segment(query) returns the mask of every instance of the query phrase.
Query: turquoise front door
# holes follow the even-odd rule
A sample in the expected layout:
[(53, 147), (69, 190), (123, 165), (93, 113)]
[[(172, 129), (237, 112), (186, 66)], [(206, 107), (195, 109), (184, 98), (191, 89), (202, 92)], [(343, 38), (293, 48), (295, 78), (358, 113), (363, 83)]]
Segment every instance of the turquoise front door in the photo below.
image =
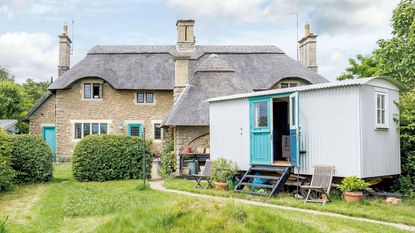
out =
[(133, 123), (135, 124), (128, 124), (128, 135), (131, 136), (140, 136), (141, 138), (142, 134), (142, 125), (138, 123)]
[(297, 167), (299, 167), (300, 163), (299, 155), (300, 149), (300, 143), (299, 141), (300, 137), (299, 116), (299, 105), (298, 92), (294, 93), (289, 96), (290, 116), (290, 160), (291, 164)]
[(55, 127), (52, 126), (42, 127), (42, 134), (43, 138), (49, 146), (50, 147), (52, 151), (54, 156), (55, 156), (56, 150), (56, 131)]
[(272, 151), (271, 118), (270, 112), (271, 104), (271, 97), (265, 97), (267, 98), (260, 97), (262, 98), (256, 98), (250, 99), (250, 164), (262, 164), (267, 165), (272, 164)]

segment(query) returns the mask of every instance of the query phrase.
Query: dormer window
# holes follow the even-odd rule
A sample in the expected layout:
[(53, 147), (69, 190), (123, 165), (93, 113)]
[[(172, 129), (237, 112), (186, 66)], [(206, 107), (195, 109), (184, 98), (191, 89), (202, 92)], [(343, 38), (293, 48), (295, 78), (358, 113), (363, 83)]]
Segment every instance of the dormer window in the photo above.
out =
[(280, 84), (280, 88), (298, 87), (296, 86), (298, 86), (298, 83), (296, 82), (283, 82)]
[(84, 83), (84, 99), (101, 99), (102, 97), (102, 83)]

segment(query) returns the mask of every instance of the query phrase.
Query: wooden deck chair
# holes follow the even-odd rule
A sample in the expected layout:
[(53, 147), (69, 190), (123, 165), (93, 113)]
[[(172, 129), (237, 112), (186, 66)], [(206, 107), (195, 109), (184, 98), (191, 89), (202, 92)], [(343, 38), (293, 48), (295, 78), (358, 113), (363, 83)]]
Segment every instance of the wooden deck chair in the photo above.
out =
[[(328, 201), (330, 201), (330, 194), (329, 196), (333, 176), (334, 172), (334, 166), (327, 166), (317, 165), (319, 166), (314, 166), (314, 170), (310, 185), (308, 186), (301, 186), (301, 190), (302, 189), (306, 191), (308, 190), (304, 203), (311, 202), (319, 202), (323, 203), (323, 206)], [(317, 199), (313, 199), (310, 197), (311, 191), (316, 191), (320, 193), (321, 193), (321, 198)]]
[[(205, 168), (204, 169), (201, 174), (195, 174), (191, 176), (195, 179), (196, 183), (197, 181), (195, 188), (202, 188), (207, 189), (208, 187), (212, 187), (213, 189), (213, 185), (211, 184), (212, 180), (211, 174), (212, 164), (213, 164), (212, 161), (208, 160), (206, 160)], [(201, 184), (201, 181), (207, 181), (207, 185), (203, 187)]]

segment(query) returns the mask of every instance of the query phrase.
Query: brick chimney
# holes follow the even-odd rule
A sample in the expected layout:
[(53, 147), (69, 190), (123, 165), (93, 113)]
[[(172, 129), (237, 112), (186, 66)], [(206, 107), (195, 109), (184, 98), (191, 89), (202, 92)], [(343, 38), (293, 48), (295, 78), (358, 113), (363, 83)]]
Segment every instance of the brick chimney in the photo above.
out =
[(68, 32), (68, 27), (66, 23), (65, 22), (63, 29), (63, 33), (57, 37), (59, 37), (59, 59), (58, 72), (58, 76), (60, 76), (65, 72), (70, 69), (70, 50), (72, 41), (69, 37)]
[(183, 52), (187, 52), (196, 50), (195, 49), (195, 44), (194, 27), (195, 21), (193, 20), (186, 20), (180, 19), (182, 20), (177, 20), (176, 26), (177, 28), (177, 43), (176, 47), (178, 51)]
[(317, 39), (316, 41), (317, 36), (312, 33), (310, 29), (310, 25), (306, 23), (304, 30), (305, 34), (303, 38), (298, 41), (299, 45), (300, 54), (299, 59), (300, 63), (309, 69), (313, 70), (313, 71), (317, 72), (318, 68), (318, 67), (316, 63), (316, 49)]

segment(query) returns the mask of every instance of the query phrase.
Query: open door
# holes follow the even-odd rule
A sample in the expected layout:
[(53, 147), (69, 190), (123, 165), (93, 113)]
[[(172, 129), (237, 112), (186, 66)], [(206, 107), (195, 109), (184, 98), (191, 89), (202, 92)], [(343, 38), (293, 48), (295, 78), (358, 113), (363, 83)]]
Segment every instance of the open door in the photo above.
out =
[(299, 128), (299, 107), (298, 92), (297, 92), (290, 95), (289, 98), (290, 120), (290, 160), (291, 164), (297, 167), (299, 167), (299, 157), (300, 147), (299, 138), (300, 140), (299, 133), (300, 135)]
[(260, 164), (267, 165), (272, 164), (272, 138), (271, 131), (272, 133), (271, 120), (271, 98), (267, 97), (268, 98), (260, 98), (250, 99), (250, 102), (250, 162), (252, 164)]

